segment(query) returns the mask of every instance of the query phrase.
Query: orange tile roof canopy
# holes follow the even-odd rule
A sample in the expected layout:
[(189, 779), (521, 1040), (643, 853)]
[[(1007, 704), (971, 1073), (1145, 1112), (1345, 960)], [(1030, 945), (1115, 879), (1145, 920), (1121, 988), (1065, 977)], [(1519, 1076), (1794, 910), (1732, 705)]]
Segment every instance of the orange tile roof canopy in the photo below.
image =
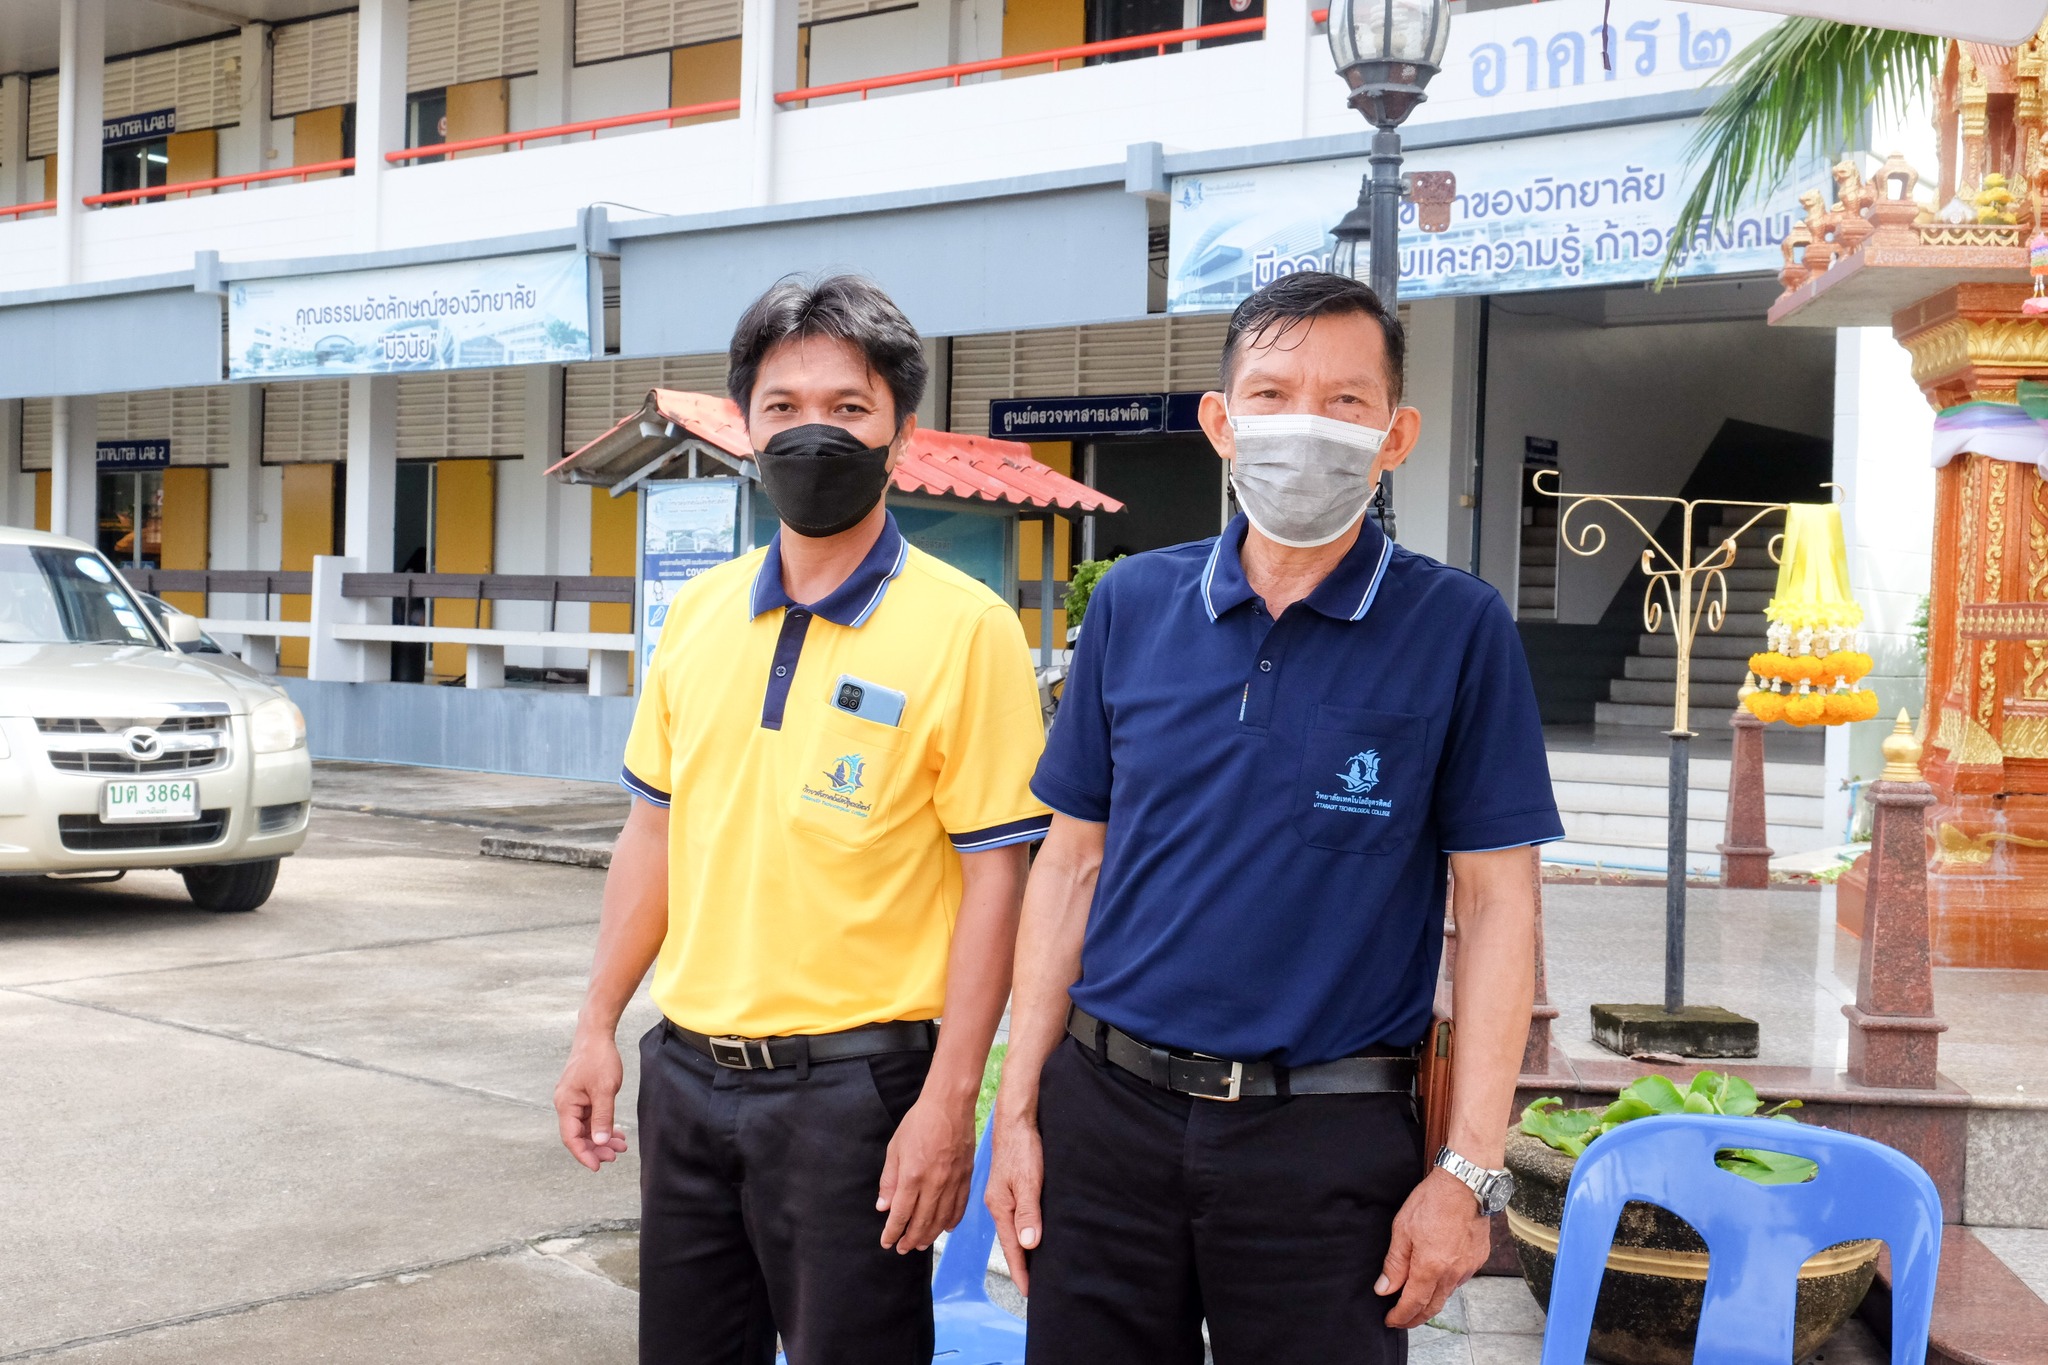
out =
[[(891, 480), (900, 492), (1081, 512), (1118, 512), (1124, 505), (1033, 458), (1026, 443), (918, 428), (912, 435)], [(653, 389), (640, 409), (548, 470), (548, 475), (567, 481), (609, 486), (626, 481), (673, 450), (684, 433), (736, 462), (752, 461), (752, 450), (739, 409), (731, 399), (693, 392)]]

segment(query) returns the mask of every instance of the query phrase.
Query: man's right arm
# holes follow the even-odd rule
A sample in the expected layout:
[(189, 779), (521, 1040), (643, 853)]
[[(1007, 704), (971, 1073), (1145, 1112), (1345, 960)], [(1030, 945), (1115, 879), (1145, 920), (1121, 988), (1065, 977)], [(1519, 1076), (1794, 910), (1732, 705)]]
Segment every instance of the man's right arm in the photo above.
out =
[(614, 1126), (614, 1104), (624, 1076), (615, 1034), (621, 1015), (658, 954), (667, 929), (668, 809), (636, 797), (614, 850), (604, 889), (597, 947), (584, 1003), (580, 1011), (572, 1050), (554, 1095), (563, 1144), (576, 1160), (594, 1172), (626, 1150), (626, 1141)]
[(1009, 1048), (991, 1122), (995, 1125), (994, 1150), (986, 1197), (1014, 1280), (1021, 1293), (1030, 1292), (1025, 1253), (1041, 1243), (1043, 1225), (1039, 1207), (1044, 1167), (1037, 1123), (1040, 1072), (1066, 1030), (1070, 988), (1080, 978), (1083, 941), (1105, 847), (1106, 826), (1056, 813), (1029, 877), (1021, 916), (1013, 990)]

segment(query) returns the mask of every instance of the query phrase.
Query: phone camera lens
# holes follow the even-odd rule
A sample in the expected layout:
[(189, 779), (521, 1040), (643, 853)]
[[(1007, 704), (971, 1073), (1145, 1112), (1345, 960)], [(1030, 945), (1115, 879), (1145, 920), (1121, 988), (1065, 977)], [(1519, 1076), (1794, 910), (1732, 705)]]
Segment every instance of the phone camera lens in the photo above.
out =
[(850, 711), (857, 711), (861, 705), (864, 698), (864, 690), (854, 684), (844, 684), (840, 689), (838, 696), (838, 705), (843, 709)]

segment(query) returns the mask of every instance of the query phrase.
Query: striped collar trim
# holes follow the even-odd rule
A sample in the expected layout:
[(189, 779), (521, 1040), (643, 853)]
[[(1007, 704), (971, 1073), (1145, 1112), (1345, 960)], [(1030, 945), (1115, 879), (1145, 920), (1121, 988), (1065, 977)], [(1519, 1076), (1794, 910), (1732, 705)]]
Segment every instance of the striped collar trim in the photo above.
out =
[[(1304, 600), (1310, 608), (1331, 619), (1354, 622), (1363, 619), (1375, 601), (1391, 561), (1393, 542), (1370, 520), (1363, 521), (1357, 543)], [(1197, 582), (1205, 610), (1211, 622), (1257, 597), (1243, 571), (1241, 551), (1249, 523), (1240, 512), (1215, 541)]]
[[(842, 584), (807, 609), (815, 615), (844, 627), (857, 628), (865, 623), (879, 607), (891, 582), (900, 575), (907, 563), (909, 546), (892, 514), (886, 514), (883, 531), (857, 568)], [(750, 598), (750, 616), (757, 617), (769, 610), (799, 606), (783, 588), (781, 561), (782, 530), (778, 529), (756, 574)]]

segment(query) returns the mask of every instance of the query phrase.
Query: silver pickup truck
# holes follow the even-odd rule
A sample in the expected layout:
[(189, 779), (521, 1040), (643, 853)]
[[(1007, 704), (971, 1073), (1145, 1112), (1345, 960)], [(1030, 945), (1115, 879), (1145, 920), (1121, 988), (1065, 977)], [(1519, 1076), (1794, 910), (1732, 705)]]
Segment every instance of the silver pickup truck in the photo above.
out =
[(0, 877), (116, 875), (137, 868), (175, 868), (196, 904), (215, 911), (253, 911), (270, 896), (281, 859), (300, 848), (306, 835), (312, 777), (303, 716), (281, 689), (251, 672), (181, 651), (199, 632), (193, 617), (151, 613), (108, 561), (85, 543), (36, 531), (0, 526)]

